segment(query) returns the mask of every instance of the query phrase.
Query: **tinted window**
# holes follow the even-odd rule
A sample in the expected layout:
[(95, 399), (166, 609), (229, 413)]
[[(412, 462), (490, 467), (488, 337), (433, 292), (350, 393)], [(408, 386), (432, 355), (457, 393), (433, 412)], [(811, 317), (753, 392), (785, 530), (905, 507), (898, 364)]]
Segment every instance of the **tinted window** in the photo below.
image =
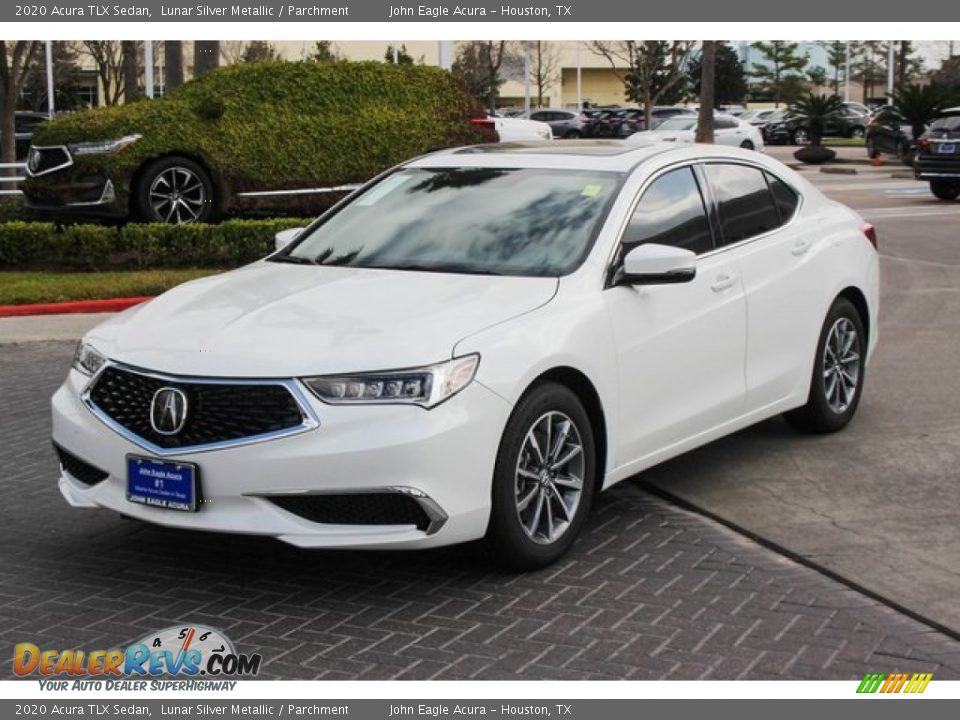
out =
[(930, 131), (942, 131), (955, 132), (960, 130), (960, 115), (956, 115), (954, 116), (947, 116), (936, 119), (930, 126)]
[(785, 183), (777, 177), (767, 173), (767, 179), (776, 205), (780, 215), (781, 224), (787, 222), (793, 215), (799, 203), (799, 197), (796, 192)]
[(780, 220), (763, 172), (756, 168), (740, 165), (709, 164), (705, 168), (707, 177), (717, 202), (724, 244), (731, 244), (769, 231), (779, 226)]
[(732, 129), (738, 127), (738, 123), (735, 119), (731, 118), (721, 117), (716, 117), (714, 120), (714, 125), (716, 129)]
[(622, 242), (626, 251), (643, 243), (655, 243), (683, 248), (699, 254), (713, 249), (712, 239), (703, 201), (696, 179), (691, 168), (685, 167), (662, 175), (645, 191), (630, 221)]
[(549, 119), (550, 113), (544, 112), (538, 112), (531, 114), (530, 119), (538, 121), (545, 121)]
[(621, 177), (617, 173), (568, 170), (452, 167), (448, 168), (402, 168), (358, 194), (338, 212), (308, 231), (284, 255), (323, 265), (462, 273), (555, 276), (569, 272), (581, 262), (618, 191)]

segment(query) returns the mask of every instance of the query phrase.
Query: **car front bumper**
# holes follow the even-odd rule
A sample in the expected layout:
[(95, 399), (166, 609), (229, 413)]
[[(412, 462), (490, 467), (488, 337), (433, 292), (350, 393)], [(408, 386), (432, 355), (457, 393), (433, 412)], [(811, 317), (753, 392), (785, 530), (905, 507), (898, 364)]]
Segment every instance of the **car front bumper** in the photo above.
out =
[[(488, 523), (493, 469), (501, 434), (511, 409), (510, 404), (476, 381), (450, 400), (430, 410), (405, 405), (326, 406), (310, 394), (308, 401), (319, 419), (319, 427), (299, 434), (225, 448), (163, 456), (163, 460), (190, 462), (198, 467), (200, 504), (196, 513), (165, 509), (130, 502), (126, 496), (126, 455), (151, 456), (151, 452), (109, 428), (80, 399), (89, 378), (73, 369), (52, 400), (53, 442), (80, 460), (107, 473), (107, 478), (88, 486), (61, 467), (59, 486), (64, 498), (75, 507), (103, 507), (140, 520), (173, 528), (270, 536), (303, 548), (423, 548), (459, 543), (483, 537)], [(431, 515), (430, 527), (420, 528), (411, 524), (316, 523), (277, 505), (271, 498), (396, 492), (412, 495)]]

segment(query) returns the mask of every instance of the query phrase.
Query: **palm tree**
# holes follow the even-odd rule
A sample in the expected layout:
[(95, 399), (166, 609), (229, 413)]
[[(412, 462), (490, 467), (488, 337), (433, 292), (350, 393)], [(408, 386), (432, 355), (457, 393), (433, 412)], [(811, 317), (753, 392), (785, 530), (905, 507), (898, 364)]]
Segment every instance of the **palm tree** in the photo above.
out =
[(927, 125), (935, 119), (940, 110), (948, 104), (949, 99), (941, 87), (934, 85), (909, 84), (896, 89), (891, 95), (892, 105), (890, 109), (900, 115), (911, 127), (914, 141), (924, 133)]
[(843, 109), (843, 102), (838, 95), (815, 94), (810, 92), (805, 96), (794, 102), (790, 107), (791, 112), (803, 118), (811, 146), (820, 146), (822, 141), (826, 122), (828, 116)]

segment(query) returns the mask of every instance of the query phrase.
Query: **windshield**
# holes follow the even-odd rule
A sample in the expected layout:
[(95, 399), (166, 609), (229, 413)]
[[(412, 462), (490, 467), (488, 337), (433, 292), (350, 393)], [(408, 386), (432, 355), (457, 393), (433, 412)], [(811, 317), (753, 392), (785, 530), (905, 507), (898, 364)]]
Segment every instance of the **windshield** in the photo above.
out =
[(684, 131), (692, 129), (696, 124), (698, 116), (694, 115), (689, 117), (677, 117), (666, 120), (657, 127), (657, 131)]
[(463, 273), (538, 276), (555, 276), (571, 272), (586, 255), (622, 179), (619, 173), (565, 170), (481, 168), (406, 168), (391, 174), (358, 195), (336, 213), (312, 229), (274, 260), (357, 267)]

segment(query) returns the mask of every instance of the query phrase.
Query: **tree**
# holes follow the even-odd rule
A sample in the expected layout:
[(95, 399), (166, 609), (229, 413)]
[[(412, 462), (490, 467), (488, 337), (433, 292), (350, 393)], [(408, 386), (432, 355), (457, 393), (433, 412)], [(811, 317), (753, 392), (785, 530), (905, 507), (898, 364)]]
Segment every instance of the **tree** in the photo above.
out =
[(932, 83), (940, 87), (953, 92), (960, 98), (960, 55), (947, 58), (943, 61), (940, 67), (932, 76)]
[(761, 63), (754, 63), (751, 74), (765, 85), (777, 108), (784, 99), (784, 82), (803, 78), (797, 73), (804, 69), (808, 62), (808, 56), (798, 56), (799, 44), (785, 41), (773, 41), (769, 42), (755, 42), (750, 45), (764, 56), (765, 62)]
[[(712, 106), (742, 103), (747, 95), (747, 82), (746, 73), (736, 51), (725, 41), (713, 41), (715, 45), (714, 102)], [(703, 53), (701, 52), (691, 60), (689, 71), (690, 84), (695, 96), (702, 96), (702, 89), (703, 69), (702, 65)]]
[(485, 104), (492, 114), (495, 110), (500, 87), (505, 81), (504, 71), (515, 69), (518, 60), (522, 61), (513, 42), (502, 41), (472, 41), (460, 44), (451, 69), (453, 75), (461, 80), (472, 95)]
[(184, 77), (183, 46), (182, 41), (164, 41), (164, 64), (165, 70), (164, 75), (165, 87), (165, 91), (175, 88), (183, 84), (185, 78)]
[[(0, 41), (0, 163), (14, 163), (16, 159), (15, 138), (15, 117), (17, 101), (32, 64), (39, 55), (42, 43), (38, 41)], [(15, 170), (8, 170), (5, 174), (13, 174)]]
[(592, 52), (607, 59), (616, 75), (624, 83), (626, 98), (643, 105), (645, 112), (645, 127), (652, 127), (652, 110), (655, 104), (670, 104), (680, 101), (686, 95), (687, 67), (694, 44), (692, 41), (625, 41), (617, 42), (595, 41), (588, 44)]
[(715, 84), (717, 51), (719, 42), (715, 41), (703, 41), (699, 64), (701, 69), (699, 96), (700, 104), (695, 141), (702, 143), (713, 143), (714, 135), (714, 130)]
[(123, 79), (124, 95), (124, 103), (135, 101), (143, 97), (143, 90), (140, 84), (140, 68), (139, 55), (140, 48), (138, 41), (121, 41), (121, 70)]
[(924, 72), (924, 65), (923, 60), (916, 50), (912, 41), (905, 40), (898, 41), (895, 53), (895, 87), (901, 87), (910, 84), (911, 80)]
[(810, 145), (820, 146), (828, 116), (843, 109), (843, 102), (838, 95), (815, 94), (811, 92), (792, 103), (790, 107), (791, 112), (803, 118), (810, 141)]
[(935, 85), (910, 84), (894, 90), (891, 97), (893, 110), (903, 118), (911, 127), (914, 138), (919, 138), (925, 131), (927, 125), (933, 121), (941, 110), (949, 104), (949, 97), (942, 87)]
[(885, 44), (879, 41), (862, 41), (851, 44), (852, 63), (851, 78), (861, 83), (863, 91), (862, 96), (862, 102), (869, 103), (875, 96), (875, 90), (877, 86), (884, 87), (886, 80), (886, 51)]
[(122, 71), (122, 58), (120, 42), (111, 40), (104, 41), (82, 41), (83, 53), (90, 57), (95, 66), (104, 97), (104, 103), (109, 106), (117, 105), (124, 92), (124, 79)]
[(560, 55), (554, 44), (546, 41), (531, 41), (528, 46), (530, 54), (530, 82), (536, 88), (537, 106), (542, 108), (544, 100), (544, 96), (548, 90), (556, 84), (558, 71), (560, 67)]
[(384, 58), (387, 63), (394, 63), (394, 52), (396, 52), (396, 63), (400, 65), (414, 65), (416, 60), (408, 53), (405, 43), (398, 48), (391, 44), (389, 44), (385, 52)]
[(332, 41), (325, 41), (316, 41), (313, 53), (310, 55), (310, 59), (316, 62), (327, 63), (337, 62), (341, 59), (333, 47)]
[(194, 42), (194, 77), (198, 78), (219, 66), (220, 58), (220, 45), (219, 41), (201, 41), (199, 40)]
[(249, 42), (245, 47), (240, 55), (239, 62), (247, 64), (250, 63), (277, 61), (279, 57), (276, 47), (270, 42), (258, 40)]
[(840, 90), (840, 85), (841, 71), (846, 65), (846, 43), (842, 41), (820, 42), (820, 44), (826, 51), (829, 68), (832, 74), (831, 83), (834, 94), (839, 94)]
[[(73, 42), (54, 41), (52, 45), (54, 92), (54, 105), (57, 111), (77, 109), (83, 105), (79, 92), (79, 78), (78, 51)], [(47, 111), (47, 88), (46, 65), (42, 52), (37, 54), (37, 59), (28, 67), (19, 102), (20, 109), (42, 112)]]
[(814, 66), (807, 69), (805, 73), (808, 82), (815, 87), (822, 87), (827, 85), (828, 79), (827, 70), (820, 66)]

